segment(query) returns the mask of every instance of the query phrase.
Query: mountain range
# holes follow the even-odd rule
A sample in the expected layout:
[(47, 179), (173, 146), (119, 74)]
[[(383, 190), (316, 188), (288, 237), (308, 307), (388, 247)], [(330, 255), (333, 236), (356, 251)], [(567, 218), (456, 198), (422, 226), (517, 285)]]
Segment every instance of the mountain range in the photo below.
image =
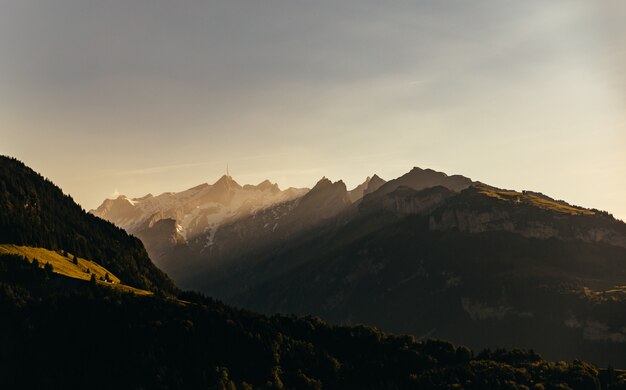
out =
[[(183, 212), (179, 217), (170, 213), (159, 231), (129, 230), (144, 242), (149, 252), (180, 286), (199, 290), (232, 304), (267, 313), (318, 314), (325, 319), (342, 324), (366, 323), (381, 327), (383, 330), (420, 336), (443, 338), (475, 347), (523, 347), (541, 349), (551, 359), (585, 358), (600, 364), (626, 364), (626, 224), (599, 210), (582, 208), (537, 192), (500, 189), (459, 175), (418, 168), (387, 182), (374, 175), (350, 192), (342, 181), (332, 182), (324, 177), (311, 189), (290, 192), (294, 196), (274, 197), (247, 213), (232, 212), (208, 233), (183, 237), (175, 228), (189, 218)], [(117, 212), (110, 207), (105, 215), (102, 211), (108, 202), (131, 204), (123, 198), (106, 202), (92, 213), (121, 224), (112, 217)], [(197, 206), (204, 211), (227, 207), (229, 196)], [(145, 218), (155, 225), (164, 220), (160, 208)], [(238, 193), (240, 185), (228, 192)]]
[[(110, 223), (87, 213), (56, 186), (17, 160), (0, 156), (0, 320), (0, 388), (80, 389), (84, 388), (159, 389), (286, 389), (357, 388), (361, 389), (456, 388), (480, 389), (513, 388), (595, 389), (622, 388), (626, 385), (626, 372), (610, 368), (600, 369), (579, 359), (570, 363), (546, 361), (532, 350), (486, 350), (476, 353), (464, 346), (456, 346), (448, 342), (388, 334), (370, 326), (345, 326), (331, 325), (314, 316), (267, 316), (235, 308), (194, 292), (180, 290), (150, 261), (140, 241)], [(333, 207), (343, 204), (343, 185), (322, 181), (317, 189), (334, 200), (324, 203)], [(315, 192), (293, 206), (317, 204), (325, 198)], [(322, 225), (345, 215), (344, 209), (335, 214), (323, 214)], [(319, 229), (320, 223), (297, 225), (304, 229)]]
[(256, 185), (240, 185), (229, 176), (225, 175), (211, 185), (205, 183), (178, 193), (164, 193), (157, 196), (149, 194), (140, 198), (131, 199), (122, 195), (114, 199), (108, 199), (91, 213), (114, 223), (142, 240), (155, 263), (170, 275), (180, 275), (188, 264), (180, 264), (172, 254), (179, 246), (187, 247), (200, 254), (210, 253), (215, 243), (215, 235), (220, 226), (229, 222), (243, 218), (272, 205), (285, 203), (304, 195), (308, 189), (291, 188), (281, 191), (277, 185), (266, 180)]

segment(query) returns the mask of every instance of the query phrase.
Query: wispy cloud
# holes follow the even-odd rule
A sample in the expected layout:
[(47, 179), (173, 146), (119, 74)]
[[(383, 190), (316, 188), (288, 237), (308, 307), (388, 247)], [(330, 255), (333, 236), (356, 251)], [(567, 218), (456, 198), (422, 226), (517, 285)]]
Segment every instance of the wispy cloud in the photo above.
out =
[(174, 164), (150, 167), (127, 169), (107, 169), (101, 171), (101, 175), (109, 177), (122, 176), (134, 176), (151, 174), (155, 174), (174, 171), (182, 169), (199, 167), (204, 166), (214, 166), (221, 165), (226, 171), (226, 165), (245, 161), (267, 159), (274, 159), (282, 156), (289, 155), (289, 153), (285, 152), (283, 153), (279, 153), (256, 155), (228, 159), (224, 159), (208, 161), (183, 163)]
[(101, 175), (108, 176), (129, 176), (150, 174), (166, 172), (172, 171), (180, 169), (193, 167), (204, 166), (211, 164), (213, 164), (209, 162), (198, 162), (194, 163), (188, 163), (167, 165), (161, 166), (142, 168), (123, 170), (103, 170)]

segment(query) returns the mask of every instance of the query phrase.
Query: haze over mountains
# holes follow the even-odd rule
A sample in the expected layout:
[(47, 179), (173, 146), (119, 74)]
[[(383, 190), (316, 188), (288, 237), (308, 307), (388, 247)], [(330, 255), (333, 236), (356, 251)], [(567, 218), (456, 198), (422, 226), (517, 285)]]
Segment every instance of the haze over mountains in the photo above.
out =
[[(189, 250), (185, 256), (213, 256), (219, 251), (220, 243), (216, 243), (216, 236), (221, 227), (254, 215), (264, 219), (262, 230), (274, 232), (283, 230), (285, 224), (302, 223), (311, 224), (318, 220), (331, 217), (366, 194), (374, 191), (385, 181), (375, 175), (349, 193), (342, 182), (332, 183), (324, 177), (310, 192), (308, 188), (289, 188), (281, 191), (277, 185), (266, 180), (256, 185), (239, 185), (232, 177), (225, 175), (211, 185), (205, 183), (178, 193), (166, 193), (156, 196), (149, 194), (140, 198), (131, 199), (121, 195), (115, 199), (107, 199), (92, 213), (114, 223), (142, 239), (154, 261), (163, 269), (174, 276), (189, 271), (190, 259), (178, 261), (178, 252)], [(294, 217), (288, 222), (280, 221), (281, 216), (291, 213), (295, 207)], [(184, 276), (179, 280), (184, 283)]]
[[(332, 182), (324, 177), (311, 189), (281, 191), (270, 184), (242, 187), (226, 176), (212, 186), (203, 185), (177, 194), (164, 194), (158, 197), (106, 200), (94, 213), (128, 228), (142, 239), (154, 260), (181, 286), (200, 290), (231, 303), (268, 313), (315, 314), (339, 323), (369, 323), (390, 331), (450, 339), (477, 347), (530, 347), (540, 349), (554, 359), (582, 357), (601, 362), (626, 361), (626, 319), (614, 314), (612, 306), (623, 305), (626, 292), (626, 224), (601, 211), (581, 208), (536, 192), (499, 189), (459, 175), (448, 175), (428, 169), (414, 168), (402, 176), (387, 182), (375, 175), (349, 192), (342, 181)], [(170, 199), (160, 208), (157, 198)], [(212, 197), (197, 195), (211, 190)]]
[[(212, 185), (205, 183), (178, 193), (164, 193), (155, 197), (151, 193), (139, 198), (130, 199), (121, 194), (117, 199), (108, 199), (92, 213), (115, 222), (119, 226), (134, 232), (149, 228), (156, 222), (163, 219), (176, 219), (178, 232), (185, 238), (195, 238), (202, 233), (208, 233), (210, 238), (219, 225), (227, 220), (241, 218), (258, 209), (277, 203), (286, 201), (302, 195), (309, 190), (290, 188), (282, 192), (277, 185), (266, 180), (256, 185), (246, 185), (242, 187), (229, 176), (224, 175)], [(207, 245), (211, 244), (210, 240)]]

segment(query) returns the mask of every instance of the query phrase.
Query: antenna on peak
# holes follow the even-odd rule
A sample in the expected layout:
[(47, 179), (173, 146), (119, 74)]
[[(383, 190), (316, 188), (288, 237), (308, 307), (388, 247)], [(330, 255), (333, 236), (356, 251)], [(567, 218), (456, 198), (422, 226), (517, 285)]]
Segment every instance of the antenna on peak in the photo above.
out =
[(226, 169), (226, 173), (227, 177), (231, 176), (229, 174), (229, 167), (227, 162), (226, 166), (227, 164)]

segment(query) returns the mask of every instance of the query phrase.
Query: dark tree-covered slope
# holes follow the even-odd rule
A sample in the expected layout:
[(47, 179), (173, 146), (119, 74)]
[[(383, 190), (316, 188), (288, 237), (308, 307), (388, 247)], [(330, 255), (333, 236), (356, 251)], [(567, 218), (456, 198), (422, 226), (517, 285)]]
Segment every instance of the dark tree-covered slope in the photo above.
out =
[(277, 316), (268, 317), (231, 308), (211, 299), (191, 293), (182, 294), (179, 301), (152, 296), (141, 297), (51, 273), (11, 254), (0, 258), (0, 388), (57, 389), (91, 388), (146, 389), (391, 389), (445, 389), (454, 388), (477, 389), (624, 389), (625, 378), (621, 372), (602, 370), (581, 361), (549, 363), (532, 351), (483, 351), (475, 356), (468, 348), (441, 341), (419, 341), (410, 336), (392, 336), (367, 326), (332, 326), (315, 317), (300, 318)]
[(6, 243), (66, 250), (81, 257), (92, 259), (109, 269), (121, 278), (124, 283), (138, 288), (173, 292), (175, 287), (168, 277), (151, 262), (141, 242), (113, 224), (87, 213), (58, 187), (14, 158), (0, 156), (0, 243)]

